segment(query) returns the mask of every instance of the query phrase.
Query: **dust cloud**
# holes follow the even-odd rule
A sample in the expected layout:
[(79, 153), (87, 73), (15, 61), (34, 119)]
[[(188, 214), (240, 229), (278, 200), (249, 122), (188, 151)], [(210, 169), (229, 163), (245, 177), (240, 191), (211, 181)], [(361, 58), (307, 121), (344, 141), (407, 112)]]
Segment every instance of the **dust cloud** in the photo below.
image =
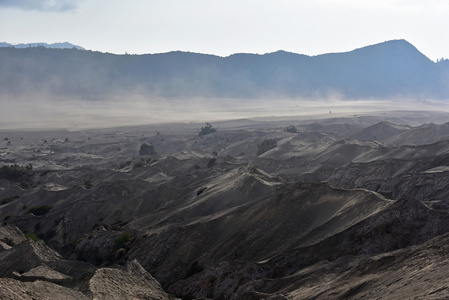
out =
[(0, 129), (59, 129), (74, 130), (92, 128), (99, 128), (180, 122), (189, 122), (202, 123), (208, 121), (263, 117), (296, 117), (300, 118), (317, 117), (330, 117), (350, 114), (400, 110), (435, 111), (449, 111), (449, 106), (441, 101), (389, 100), (373, 100), (345, 101), (337, 98), (319, 99), (289, 99), (273, 97), (258, 99), (212, 98), (160, 98), (152, 96), (134, 95), (121, 95), (92, 99), (76, 99), (34, 94), (26, 97), (0, 96)]

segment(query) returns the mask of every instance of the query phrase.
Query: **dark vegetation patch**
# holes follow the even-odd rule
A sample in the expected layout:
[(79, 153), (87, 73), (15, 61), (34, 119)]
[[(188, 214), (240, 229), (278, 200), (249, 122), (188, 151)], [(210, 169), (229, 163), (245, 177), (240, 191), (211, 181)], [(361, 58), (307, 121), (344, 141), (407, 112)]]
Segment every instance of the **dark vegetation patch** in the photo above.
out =
[(109, 229), (115, 231), (122, 231), (124, 226), (130, 222), (127, 221), (119, 221), (115, 223), (110, 226), (106, 224), (106, 226), (109, 226), (104, 228)]
[(138, 162), (133, 165), (133, 169), (141, 168), (146, 166), (146, 165), (144, 161), (139, 161), (141, 162)]
[(18, 195), (15, 195), (11, 196), (4, 198), (0, 201), (0, 205), (3, 205), (8, 203), (14, 200), (15, 199), (20, 198), (20, 196)]
[(289, 125), (291, 126), (286, 127), (284, 131), (287, 132), (292, 133), (296, 133), (298, 132), (297, 128), (293, 125)]
[(23, 179), (19, 184), (19, 186), (23, 189), (29, 189), (31, 188), (31, 184), (27, 181)]
[(135, 237), (128, 233), (123, 233), (117, 237), (114, 241), (114, 249), (118, 250), (118, 249), (122, 248), (126, 250), (126, 251), (129, 250), (130, 246), (135, 239)]
[(36, 234), (32, 233), (24, 233), (24, 235), (27, 239), (31, 239), (35, 241), (39, 241), (40, 239)]
[(258, 156), (276, 147), (277, 146), (277, 142), (273, 139), (265, 139), (262, 143), (257, 145), (258, 150), (257, 153)]
[(86, 189), (90, 189), (94, 186), (93, 185), (90, 179), (89, 179), (84, 182), (84, 186)]
[(127, 167), (131, 165), (132, 161), (130, 160), (123, 162), (119, 164), (119, 169), (122, 169)]
[(217, 131), (215, 128), (214, 129), (210, 123), (206, 123), (206, 126), (202, 127), (198, 135), (201, 136), (213, 133)]
[(147, 143), (143, 143), (140, 148), (139, 154), (142, 155), (155, 155), (156, 153), (155, 149), (153, 145), (148, 145)]
[[(111, 224), (101, 223), (97, 223), (93, 225), (92, 230), (101, 226), (105, 228), (106, 230), (111, 231), (109, 230), (116, 231), (122, 231), (124, 230), (124, 226), (130, 222), (127, 221), (118, 221), (118, 222)], [(99, 220), (102, 221), (102, 219)]]
[(20, 166), (16, 164), (12, 164), (14, 165), (3, 165), (0, 169), (0, 178), (3, 178), (11, 180), (16, 180), (23, 179), (24, 177), (32, 172), (33, 168), (31, 164), (29, 164), (25, 166)]
[(115, 252), (114, 256), (114, 260), (116, 261), (120, 261), (125, 259), (124, 258), (126, 257), (126, 249), (122, 248), (120, 248)]
[(143, 159), (139, 162), (137, 162), (134, 164), (132, 169), (134, 170), (135, 169), (145, 167), (157, 161), (157, 159), (149, 159), (145, 160)]
[(135, 237), (128, 233), (123, 233), (117, 237), (114, 241), (113, 249), (114, 253), (114, 254), (113, 258), (116, 263), (120, 264), (124, 264), (126, 260), (127, 253), (131, 247), (131, 244), (135, 241)]

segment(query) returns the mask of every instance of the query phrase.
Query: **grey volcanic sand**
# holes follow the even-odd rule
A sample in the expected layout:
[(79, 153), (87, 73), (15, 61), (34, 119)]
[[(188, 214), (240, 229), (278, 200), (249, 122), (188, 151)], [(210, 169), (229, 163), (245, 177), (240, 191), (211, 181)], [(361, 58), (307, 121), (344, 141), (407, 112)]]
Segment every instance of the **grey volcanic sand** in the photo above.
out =
[[(108, 299), (125, 297), (170, 299), (163, 289), (178, 297), (191, 298), (255, 299), (271, 297), (300, 299), (309, 298), (408, 298), (414, 296), (431, 299), (447, 297), (445, 245), (449, 223), (448, 187), (449, 132), (446, 128), (449, 114), (442, 112), (391, 111), (374, 113), (340, 113), (334, 112), (319, 115), (271, 117), (215, 121), (211, 122), (217, 132), (203, 136), (197, 136), (204, 122), (183, 122), (96, 129), (80, 129), (0, 130), (0, 165), (33, 165), (33, 171), (16, 180), (0, 178), (0, 217), (3, 222), (0, 238), (1, 296), (22, 300), (27, 293), (39, 299), (44, 293), (66, 295), (67, 299), (96, 297)], [(153, 155), (138, 155), (142, 143), (152, 144), (157, 152)], [(51, 208), (44, 214), (33, 214), (30, 208), (45, 205)], [(271, 139), (273, 146), (257, 156), (262, 143)], [(26, 240), (20, 231), (40, 237), (40, 242)], [(283, 129), (293, 124), (299, 132), (290, 134)], [(148, 285), (148, 289), (137, 293), (136, 286)]]

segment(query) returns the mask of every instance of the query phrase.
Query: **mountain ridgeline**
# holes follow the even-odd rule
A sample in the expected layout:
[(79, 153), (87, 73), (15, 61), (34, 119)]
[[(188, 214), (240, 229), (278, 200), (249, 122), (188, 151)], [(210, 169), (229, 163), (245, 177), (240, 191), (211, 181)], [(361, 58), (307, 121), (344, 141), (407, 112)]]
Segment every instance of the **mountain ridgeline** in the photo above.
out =
[(177, 51), (159, 54), (133, 55), (119, 55), (75, 49), (53, 49), (42, 47), (17, 48), (9, 47), (0, 48), (0, 89), (3, 95), (16, 96), (28, 96), (36, 93), (77, 98), (98, 99), (112, 95), (140, 94), (168, 98), (180, 97), (255, 98), (283, 97), (288, 98), (299, 97), (316, 98), (339, 97), (347, 99), (449, 99), (449, 63), (445, 60), (435, 63), (422, 54), (412, 45), (404, 40), (394, 40), (342, 53), (338, 53), (309, 56), (280, 51), (263, 55), (251, 54), (236, 54), (226, 57)]
[(50, 44), (46, 43), (31, 43), (23, 44), (25, 43), (16, 44), (12, 44), (4, 42), (0, 42), (0, 47), (5, 47), (22, 48), (41, 47), (57, 49), (73, 49), (71, 48), (82, 50), (86, 50), (83, 47), (66, 42), (60, 43), (54, 43)]

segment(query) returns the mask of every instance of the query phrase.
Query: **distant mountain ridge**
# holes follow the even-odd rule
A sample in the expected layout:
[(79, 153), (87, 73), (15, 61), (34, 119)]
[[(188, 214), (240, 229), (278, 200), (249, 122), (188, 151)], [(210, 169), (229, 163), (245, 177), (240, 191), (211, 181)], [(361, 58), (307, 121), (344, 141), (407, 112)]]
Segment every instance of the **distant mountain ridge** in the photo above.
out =
[(57, 49), (71, 49), (73, 48), (81, 50), (86, 50), (83, 47), (66, 42), (58, 43), (54, 43), (50, 44), (46, 43), (25, 43), (13, 44), (5, 42), (0, 42), (0, 47), (7, 47), (22, 48), (37, 47), (41, 47)]
[(0, 89), (4, 94), (15, 95), (26, 93), (47, 93), (75, 97), (88, 97), (99, 98), (114, 94), (126, 95), (132, 93), (170, 98), (178, 97), (243, 98), (273, 98), (277, 97), (292, 98), (317, 98), (338, 97), (344, 99), (449, 99), (449, 68), (446, 60), (436, 63), (430, 60), (405, 40), (394, 40), (342, 53), (335, 53), (312, 56), (303, 55), (281, 51), (262, 55), (254, 54), (236, 54), (226, 57), (178, 51), (158, 54), (134, 55), (120, 55), (72, 49), (50, 49), (41, 47), (18, 49), (9, 47), (0, 49)]

